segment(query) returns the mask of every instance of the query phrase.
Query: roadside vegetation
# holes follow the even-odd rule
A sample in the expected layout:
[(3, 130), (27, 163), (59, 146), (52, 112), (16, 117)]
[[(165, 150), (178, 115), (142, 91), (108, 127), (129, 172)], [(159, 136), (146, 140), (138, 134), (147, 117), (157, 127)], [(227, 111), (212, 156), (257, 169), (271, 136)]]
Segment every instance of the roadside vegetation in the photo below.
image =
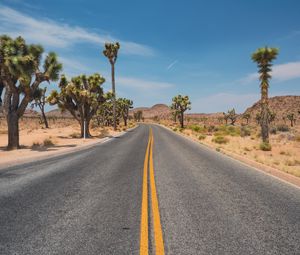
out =
[[(28, 117), (32, 121), (25, 128), (27, 133), (31, 133), (32, 140), (34, 140), (33, 130), (40, 128), (53, 129), (57, 128), (56, 118), (51, 121), (45, 111), (46, 104), (55, 105), (63, 112), (69, 113), (67, 122), (64, 118), (59, 120), (65, 122), (64, 129), (70, 121), (73, 127), (74, 121), (78, 123), (80, 128), (79, 138), (90, 138), (96, 135), (91, 134), (90, 129), (100, 128), (105, 133), (110, 126), (115, 132), (126, 129), (133, 126), (132, 122), (128, 123), (130, 118), (129, 111), (133, 106), (132, 100), (125, 98), (117, 98), (115, 80), (115, 67), (120, 47), (120, 43), (106, 43), (104, 46), (103, 54), (109, 61), (111, 68), (111, 73), (112, 91), (105, 92), (102, 86), (106, 79), (98, 73), (91, 75), (82, 74), (68, 79), (62, 74), (63, 64), (54, 52), (50, 52), (43, 58), (44, 50), (41, 45), (29, 44), (20, 36), (14, 39), (6, 35), (0, 35), (0, 106), (5, 116), (0, 116), (0, 133), (7, 136), (7, 150), (12, 150), (24, 148), (24, 144), (20, 144), (20, 132), (23, 136), (24, 122), (27, 123)], [(33, 148), (38, 144), (47, 147), (55, 145), (50, 139), (44, 137), (45, 141), (34, 141)], [(47, 96), (47, 87), (51, 82), (58, 82), (58, 90), (51, 91)], [(29, 111), (28, 106), (39, 111), (39, 116), (24, 114)], [(52, 131), (44, 131), (44, 133), (49, 133)], [(2, 141), (0, 146), (4, 147)], [(2, 95), (4, 92), (3, 100), (2, 102)]]

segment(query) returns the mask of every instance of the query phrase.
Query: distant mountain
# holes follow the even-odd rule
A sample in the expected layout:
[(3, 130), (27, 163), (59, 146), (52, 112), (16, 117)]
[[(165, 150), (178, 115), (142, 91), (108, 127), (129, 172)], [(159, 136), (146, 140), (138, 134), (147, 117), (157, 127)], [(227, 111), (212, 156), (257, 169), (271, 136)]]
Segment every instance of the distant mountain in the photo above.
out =
[[(276, 119), (281, 121), (284, 116), (285, 118), (287, 114), (294, 113), (297, 119), (298, 118), (300, 117), (299, 110), (300, 112), (300, 96), (294, 96), (290, 95), (292, 96), (278, 96), (269, 98), (269, 109), (276, 114)], [(254, 117), (255, 119), (256, 114), (260, 112), (261, 110), (260, 101), (258, 101), (246, 110), (245, 113), (250, 113), (253, 119)]]
[(157, 116), (157, 117), (161, 119), (164, 118), (169, 118), (171, 112), (169, 107), (167, 105), (163, 104), (156, 104), (149, 108), (150, 107), (141, 107), (135, 108), (130, 111), (130, 115), (133, 115), (133, 113), (139, 111), (139, 110), (143, 112), (143, 117), (146, 118), (153, 118)]

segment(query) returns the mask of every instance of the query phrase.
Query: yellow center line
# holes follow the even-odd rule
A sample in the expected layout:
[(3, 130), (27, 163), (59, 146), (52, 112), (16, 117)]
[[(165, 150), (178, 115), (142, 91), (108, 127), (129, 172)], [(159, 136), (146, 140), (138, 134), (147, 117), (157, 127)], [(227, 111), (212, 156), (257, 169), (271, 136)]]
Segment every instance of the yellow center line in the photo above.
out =
[(160, 219), (159, 207), (156, 188), (155, 181), (154, 173), (153, 158), (153, 146), (154, 140), (152, 132), (152, 128), (151, 130), (150, 157), (149, 166), (150, 174), (149, 172), (150, 177), (151, 197), (152, 204), (153, 224), (154, 231), (155, 249), (155, 254), (158, 255), (164, 255), (164, 246), (162, 230)]
[(148, 248), (149, 250), (148, 243), (148, 182), (148, 164), (149, 152), (151, 140), (151, 131), (149, 134), (148, 143), (145, 156), (144, 165), (143, 175), (142, 194), (142, 203), (141, 216), (140, 237), (140, 255), (148, 255)]
[(149, 241), (148, 218), (148, 162), (149, 164), (149, 178), (151, 193), (151, 204), (153, 220), (154, 237), (155, 249), (155, 255), (164, 255), (164, 246), (162, 230), (160, 219), (159, 206), (158, 202), (156, 186), (155, 181), (153, 161), (153, 146), (154, 140), (151, 127), (150, 129), (148, 141), (144, 163), (143, 177), (142, 192), (142, 204), (141, 215), (140, 238), (140, 255), (149, 255)]

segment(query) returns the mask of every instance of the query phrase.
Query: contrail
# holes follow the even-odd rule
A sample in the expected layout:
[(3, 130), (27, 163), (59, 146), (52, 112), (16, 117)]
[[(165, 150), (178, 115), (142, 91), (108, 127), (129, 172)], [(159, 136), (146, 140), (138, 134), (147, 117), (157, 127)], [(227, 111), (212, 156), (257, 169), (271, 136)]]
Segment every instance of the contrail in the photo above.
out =
[(177, 62), (178, 64), (178, 60), (175, 60), (175, 61), (168, 65), (167, 70), (171, 69)]

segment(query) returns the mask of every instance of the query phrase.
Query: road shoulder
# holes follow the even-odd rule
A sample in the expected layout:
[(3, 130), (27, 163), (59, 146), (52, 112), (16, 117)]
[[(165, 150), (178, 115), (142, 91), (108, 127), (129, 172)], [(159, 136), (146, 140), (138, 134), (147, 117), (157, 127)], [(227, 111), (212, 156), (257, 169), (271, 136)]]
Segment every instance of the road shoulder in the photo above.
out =
[(7, 169), (5, 168), (16, 166), (35, 161), (39, 161), (56, 157), (87, 149), (97, 145), (105, 143), (114, 138), (119, 137), (134, 129), (139, 126), (134, 127), (126, 130), (127, 131), (117, 132), (113, 133), (106, 137), (100, 138), (81, 139), (80, 143), (76, 143), (76, 145), (68, 146), (63, 146), (57, 147), (55, 146), (51, 147), (51, 146), (37, 150), (33, 150), (29, 148), (27, 149), (23, 149), (11, 151), (5, 151), (1, 153), (3, 154), (0, 160), (0, 170)]
[(193, 137), (188, 136), (182, 133), (175, 132), (171, 129), (161, 124), (157, 124), (155, 123), (153, 124), (158, 125), (172, 132), (173, 133), (177, 134), (199, 145), (202, 145), (216, 153), (221, 153), (226, 156), (227, 156), (232, 159), (237, 160), (238, 162), (251, 167), (253, 169), (264, 173), (280, 180), (297, 187), (298, 188), (300, 188), (300, 178), (284, 172), (272, 167), (263, 164), (247, 158), (243, 157), (242, 156), (235, 153), (224, 150), (216, 151), (216, 148), (204, 143), (201, 143), (200, 141)]

